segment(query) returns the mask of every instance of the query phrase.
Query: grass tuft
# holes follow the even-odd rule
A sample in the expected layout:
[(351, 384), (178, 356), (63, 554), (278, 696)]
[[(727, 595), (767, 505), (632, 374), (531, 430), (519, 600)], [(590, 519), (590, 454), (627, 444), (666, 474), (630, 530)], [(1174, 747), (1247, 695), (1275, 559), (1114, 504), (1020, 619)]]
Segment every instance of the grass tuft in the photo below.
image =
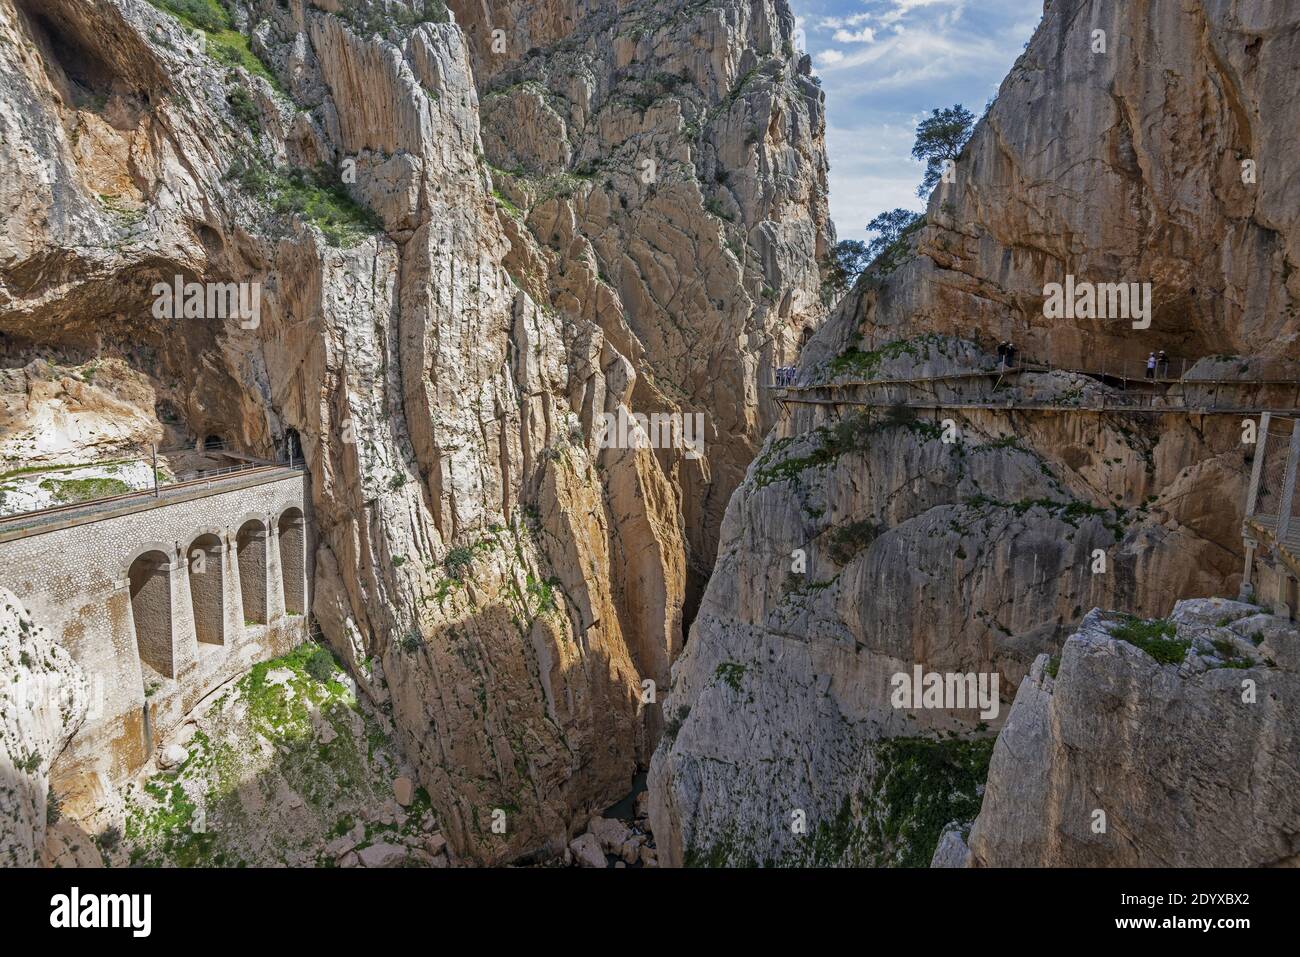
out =
[(227, 178), (280, 214), (299, 216), (320, 230), (330, 246), (344, 248), (353, 246), (382, 229), (382, 224), (374, 212), (354, 201), (334, 172), (323, 166), (313, 171), (295, 167), (284, 171), (269, 168), (259, 162), (240, 159), (232, 166)]
[(1120, 624), (1111, 628), (1110, 633), (1113, 638), (1124, 641), (1140, 649), (1161, 664), (1179, 664), (1183, 661), (1191, 641), (1178, 639), (1176, 624), (1166, 619), (1144, 620), (1131, 616), (1125, 616)]

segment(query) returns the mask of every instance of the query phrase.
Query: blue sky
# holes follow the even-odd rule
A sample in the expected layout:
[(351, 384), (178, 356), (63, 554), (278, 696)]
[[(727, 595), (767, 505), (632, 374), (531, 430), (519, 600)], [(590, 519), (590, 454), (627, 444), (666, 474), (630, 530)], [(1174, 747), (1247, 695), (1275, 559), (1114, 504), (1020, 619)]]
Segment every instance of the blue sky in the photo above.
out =
[(960, 103), (979, 116), (1031, 36), (1041, 17), (1043, 0), (791, 0), (805, 50), (813, 55), (814, 74), (820, 75), (827, 102), (827, 140), (830, 162), (830, 208), (840, 239), (866, 239), (865, 224), (879, 212), (898, 207), (921, 210), (925, 202), (915, 194), (925, 167), (910, 157), (917, 122), (932, 109)]

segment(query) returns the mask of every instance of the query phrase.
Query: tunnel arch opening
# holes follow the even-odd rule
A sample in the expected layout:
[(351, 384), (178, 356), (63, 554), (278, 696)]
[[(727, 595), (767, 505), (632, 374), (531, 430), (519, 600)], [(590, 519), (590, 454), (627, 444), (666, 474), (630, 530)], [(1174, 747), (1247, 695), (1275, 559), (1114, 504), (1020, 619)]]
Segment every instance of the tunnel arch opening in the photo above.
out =
[(285, 453), (286, 461), (290, 464), (300, 464), (304, 461), (300, 436), (297, 430), (291, 428), (286, 430), (284, 443), (286, 452)]

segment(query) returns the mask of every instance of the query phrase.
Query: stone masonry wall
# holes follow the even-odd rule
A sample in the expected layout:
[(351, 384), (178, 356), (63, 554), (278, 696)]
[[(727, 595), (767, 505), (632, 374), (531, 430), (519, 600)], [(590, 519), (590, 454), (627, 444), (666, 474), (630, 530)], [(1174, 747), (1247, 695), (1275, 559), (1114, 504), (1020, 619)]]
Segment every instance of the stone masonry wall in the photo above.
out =
[[(307, 637), (307, 617), (285, 613), (278, 528), (281, 517), (292, 508), (304, 513), (304, 560), (296, 563), (310, 583), (312, 542), (304, 475), (294, 475), (179, 502), (166, 502), (107, 518), (0, 542), (0, 584), (18, 597), (36, 622), (48, 629), (84, 670), (90, 691), (87, 719), (51, 769), (51, 785), (70, 814), (91, 809), (108, 789), (146, 764), (153, 747), (205, 696), (258, 661), (283, 653)], [(172, 677), (140, 663), (129, 576), (132, 562), (153, 551), (168, 557), (158, 570), (169, 578)], [(266, 624), (247, 624), (236, 546), (239, 529), (250, 520), (263, 523), (266, 549), (265, 581), (258, 584), (267, 596)], [(198, 641), (193, 611), (190, 561), (202, 550), (208, 575), (218, 561), (222, 580), (221, 622), (207, 622), (208, 631), (222, 635), (222, 644)], [(202, 535), (215, 535), (222, 545), (205, 550), (190, 547)]]

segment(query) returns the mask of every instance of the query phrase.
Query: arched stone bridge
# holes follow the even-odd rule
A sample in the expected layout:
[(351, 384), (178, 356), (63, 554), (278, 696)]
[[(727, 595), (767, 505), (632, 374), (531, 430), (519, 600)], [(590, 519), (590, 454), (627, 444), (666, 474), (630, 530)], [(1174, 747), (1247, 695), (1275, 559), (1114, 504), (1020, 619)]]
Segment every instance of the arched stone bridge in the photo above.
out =
[(307, 637), (312, 555), (306, 472), (277, 467), (157, 499), (146, 497), (109, 509), (73, 511), (53, 522), (0, 533), (0, 584), (13, 591), (36, 621), (50, 630), (84, 670), (90, 684), (90, 715), (55, 765), (51, 786), (73, 807), (92, 806), (108, 786), (126, 779), (146, 762), (157, 742), (213, 690), (254, 663), (286, 652)]

